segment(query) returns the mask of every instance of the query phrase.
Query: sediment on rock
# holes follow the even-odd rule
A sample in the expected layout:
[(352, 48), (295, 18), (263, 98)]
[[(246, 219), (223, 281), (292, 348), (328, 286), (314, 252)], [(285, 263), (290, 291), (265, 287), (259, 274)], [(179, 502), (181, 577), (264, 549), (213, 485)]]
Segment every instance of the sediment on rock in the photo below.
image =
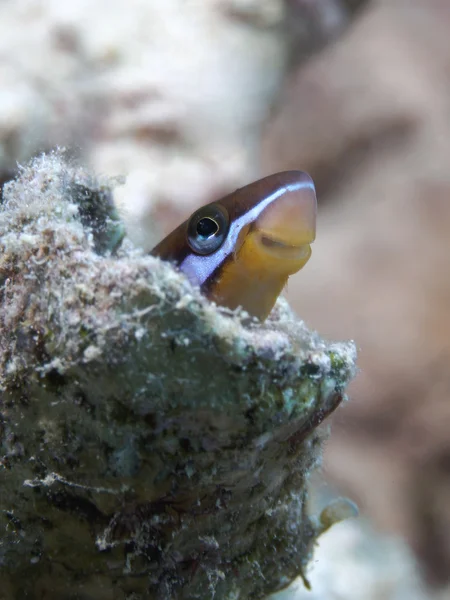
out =
[(0, 564), (4, 598), (156, 598), (260, 598), (285, 586), (305, 570), (317, 532), (314, 520), (305, 513), (308, 474), (320, 459), (320, 422), (339, 405), (354, 371), (355, 350), (352, 343), (327, 344), (296, 318), (282, 299), (264, 325), (212, 305), (171, 266), (141, 252), (125, 238), (108, 199), (109, 181), (99, 182), (55, 154), (40, 157), (22, 171), (19, 180), (6, 184), (0, 214), (0, 372), (1, 512), (4, 532), (0, 546)]

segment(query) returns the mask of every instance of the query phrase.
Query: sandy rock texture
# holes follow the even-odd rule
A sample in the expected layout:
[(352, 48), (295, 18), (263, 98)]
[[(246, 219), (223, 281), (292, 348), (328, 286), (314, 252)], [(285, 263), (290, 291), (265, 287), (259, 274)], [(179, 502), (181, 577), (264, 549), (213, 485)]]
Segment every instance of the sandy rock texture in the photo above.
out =
[[(308, 512), (306, 501), (310, 472), (320, 461), (324, 431), (317, 428), (344, 398), (346, 385), (355, 372), (355, 346), (351, 343), (326, 344), (295, 317), (283, 300), (266, 323), (252, 322), (245, 313), (225, 311), (212, 304), (169, 264), (143, 253), (122, 236), (113, 206), (106, 203), (112, 182), (99, 181), (54, 154), (37, 159), (23, 170), (20, 179), (7, 185), (0, 211), (0, 357), (0, 599), (5, 600), (93, 600), (258, 599), (284, 587), (305, 571), (316, 537), (330, 525), (330, 509), (317, 516)], [(345, 510), (332, 511), (331, 524), (348, 514)]]
[(353, 400), (337, 418), (335, 431), (327, 450), (327, 471), (381, 528), (402, 534), (414, 551), (427, 581), (437, 586), (448, 584), (450, 573), (450, 346), (450, 119), (450, 4), (439, 0), (379, 1), (370, 3), (337, 42), (293, 72), (264, 139), (265, 171), (301, 166), (310, 171), (318, 184), (320, 217), (311, 262), (290, 284), (288, 295), (300, 315), (331, 338), (346, 335), (356, 338), (361, 349), (361, 372), (351, 389)]

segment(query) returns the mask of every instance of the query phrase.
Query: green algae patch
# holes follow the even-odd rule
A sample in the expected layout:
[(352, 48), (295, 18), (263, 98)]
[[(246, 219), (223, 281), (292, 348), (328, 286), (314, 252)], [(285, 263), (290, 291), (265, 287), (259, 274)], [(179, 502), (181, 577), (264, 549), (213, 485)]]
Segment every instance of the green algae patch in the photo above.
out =
[(0, 577), (14, 598), (128, 598), (132, 599), (261, 598), (282, 588), (305, 572), (319, 528), (305, 510), (309, 473), (319, 462), (324, 429), (317, 426), (343, 401), (346, 385), (355, 372), (355, 349), (352, 343), (327, 344), (300, 321), (281, 298), (265, 324), (249, 321), (247, 315), (214, 307), (168, 264), (143, 253), (128, 241), (108, 196), (114, 182), (97, 181), (56, 153), (36, 159), (5, 187), (0, 214), (0, 375), (1, 509), (3, 534), (0, 545)]

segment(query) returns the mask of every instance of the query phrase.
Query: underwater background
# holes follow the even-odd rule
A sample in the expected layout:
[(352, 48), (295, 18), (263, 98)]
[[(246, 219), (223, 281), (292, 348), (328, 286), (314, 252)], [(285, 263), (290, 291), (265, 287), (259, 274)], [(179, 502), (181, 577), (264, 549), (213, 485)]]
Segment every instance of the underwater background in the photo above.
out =
[(450, 36), (450, 4), (442, 0), (71, 0), (1, 0), (0, 5), (0, 181), (7, 182), (34, 156), (59, 146), (92, 172), (105, 177), (126, 177), (125, 184), (114, 189), (114, 198), (132, 240), (147, 251), (199, 206), (267, 174), (288, 169), (305, 169), (315, 180), (319, 207), (317, 234), (309, 264), (289, 281), (286, 295), (292, 307), (310, 328), (329, 340), (356, 340), (359, 372), (347, 390), (350, 398), (331, 418), (331, 436), (325, 441), (323, 467), (313, 483), (319, 497), (347, 496), (357, 503), (361, 517), (337, 524), (322, 536), (307, 573), (313, 591), (306, 590), (300, 581), (277, 598), (322, 600), (443, 599), (450, 595)]

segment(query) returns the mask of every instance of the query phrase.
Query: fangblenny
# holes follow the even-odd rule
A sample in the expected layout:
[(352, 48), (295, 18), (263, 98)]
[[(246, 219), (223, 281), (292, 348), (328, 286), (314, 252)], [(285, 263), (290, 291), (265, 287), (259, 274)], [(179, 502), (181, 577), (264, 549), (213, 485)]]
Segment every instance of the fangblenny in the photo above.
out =
[(315, 240), (317, 203), (314, 184), (309, 175), (301, 171), (287, 171), (271, 175), (239, 189), (219, 200), (204, 206), (196, 211), (153, 249), (151, 254), (171, 262), (188, 277), (192, 284), (200, 286), (202, 293), (218, 304), (234, 309), (240, 306), (251, 315), (263, 320), (267, 317), (290, 276), (301, 269), (309, 260), (311, 253), (310, 244)]

